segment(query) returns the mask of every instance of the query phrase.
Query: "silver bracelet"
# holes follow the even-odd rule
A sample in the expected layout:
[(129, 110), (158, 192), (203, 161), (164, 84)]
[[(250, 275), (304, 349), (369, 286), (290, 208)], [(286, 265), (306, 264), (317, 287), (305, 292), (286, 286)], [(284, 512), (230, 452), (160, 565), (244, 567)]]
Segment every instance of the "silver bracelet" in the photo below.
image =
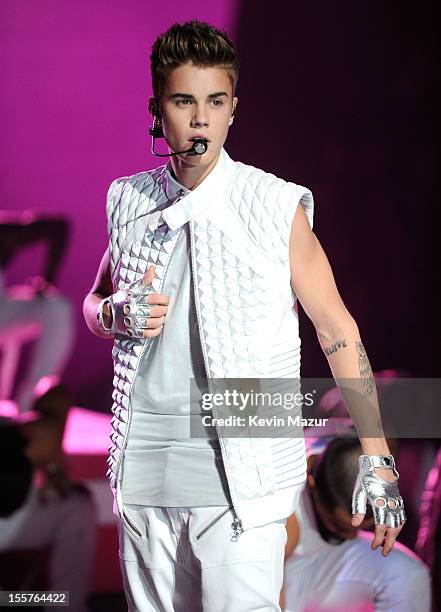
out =
[(360, 465), (365, 467), (365, 469), (368, 469), (369, 463), (372, 470), (375, 468), (391, 469), (398, 480), (399, 474), (396, 469), (394, 457), (391, 455), (372, 455), (362, 454), (359, 459)]
[(98, 303), (96, 314), (98, 323), (100, 330), (104, 333), (108, 335), (113, 333), (112, 325), (108, 329), (104, 323), (104, 313), (103, 309), (106, 304), (110, 304), (110, 298), (105, 298)]

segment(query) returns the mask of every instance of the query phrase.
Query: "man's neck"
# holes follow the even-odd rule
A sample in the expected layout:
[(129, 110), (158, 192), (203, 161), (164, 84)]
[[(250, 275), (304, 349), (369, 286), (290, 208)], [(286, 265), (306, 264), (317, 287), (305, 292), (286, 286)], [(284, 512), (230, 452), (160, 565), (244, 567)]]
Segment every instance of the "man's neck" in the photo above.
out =
[(220, 156), (220, 151), (217, 156), (207, 165), (194, 166), (187, 164), (176, 156), (170, 159), (172, 174), (177, 181), (188, 189), (193, 190), (202, 183), (202, 182), (214, 168)]

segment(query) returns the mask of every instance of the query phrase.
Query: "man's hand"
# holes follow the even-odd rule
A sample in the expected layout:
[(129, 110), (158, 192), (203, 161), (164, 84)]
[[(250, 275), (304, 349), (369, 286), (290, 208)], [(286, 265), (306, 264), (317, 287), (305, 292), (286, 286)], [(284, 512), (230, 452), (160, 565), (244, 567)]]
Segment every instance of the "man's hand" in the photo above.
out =
[(154, 279), (156, 266), (152, 264), (147, 273), (142, 279), (131, 284), (127, 289), (116, 292), (104, 301), (103, 307), (103, 324), (112, 333), (117, 333), (139, 338), (151, 338), (159, 335), (164, 325), (169, 302), (169, 298), (162, 294), (151, 292), (150, 286)]
[[(393, 548), (396, 539), (403, 526), (406, 519), (403, 500), (399, 493), (397, 483), (399, 475), (395, 468), (394, 460), (391, 455), (387, 456), (380, 461), (384, 467), (389, 460), (390, 468), (374, 466), (377, 461), (373, 458), (378, 456), (361, 455), (359, 459), (360, 470), (355, 484), (352, 503), (353, 514), (352, 525), (359, 526), (362, 522), (366, 512), (366, 503), (368, 499), (371, 504), (375, 522), (375, 534), (371, 546), (374, 551), (381, 545), (383, 556), (387, 556)], [(391, 469), (395, 474), (396, 478), (392, 477)], [(381, 472), (379, 476), (375, 470)]]

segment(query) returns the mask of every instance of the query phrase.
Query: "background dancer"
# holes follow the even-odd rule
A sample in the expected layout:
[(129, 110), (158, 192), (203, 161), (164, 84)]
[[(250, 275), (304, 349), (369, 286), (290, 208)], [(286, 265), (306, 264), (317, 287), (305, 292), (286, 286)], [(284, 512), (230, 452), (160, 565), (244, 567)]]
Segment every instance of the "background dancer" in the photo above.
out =
[[(40, 215), (29, 211), (20, 213), (0, 211), (0, 337), (11, 334), (25, 323), (36, 323), (40, 330), (31, 354), (29, 366), (18, 380), (18, 389), (15, 396), (20, 412), (30, 411), (34, 397), (35, 386), (42, 377), (61, 375), (71, 352), (74, 340), (74, 330), (73, 311), (69, 300), (58, 291), (54, 284), (67, 247), (70, 226), (65, 218)], [(47, 250), (43, 272), (39, 275), (29, 278), (24, 284), (7, 287), (4, 278), (4, 270), (19, 253), (38, 243), (45, 243)]]
[[(375, 525), (372, 513), (368, 512), (361, 526), (363, 530), (351, 524), (351, 496), (358, 470), (358, 458), (362, 450), (356, 438), (330, 439), (316, 439), (308, 450), (308, 476), (295, 513), (287, 521), (288, 538), (285, 552), (286, 556), (284, 583), (284, 611), (289, 612), (299, 612), (312, 609), (318, 612), (341, 610), (389, 610), (399, 612), (413, 612), (417, 605), (419, 612), (431, 612), (431, 590), (429, 569), (411, 550), (400, 543), (388, 560), (378, 553), (373, 554), (370, 545), (372, 536), (369, 530)], [(395, 451), (396, 445), (392, 439), (388, 444)], [(351, 435), (357, 436), (354, 428)]]

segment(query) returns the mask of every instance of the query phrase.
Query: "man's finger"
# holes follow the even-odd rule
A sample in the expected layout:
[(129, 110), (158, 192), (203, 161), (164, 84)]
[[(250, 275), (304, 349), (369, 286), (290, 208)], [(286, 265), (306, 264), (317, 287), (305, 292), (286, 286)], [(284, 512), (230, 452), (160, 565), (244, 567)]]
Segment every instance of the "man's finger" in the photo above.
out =
[(157, 318), (165, 316), (167, 312), (167, 306), (162, 306), (158, 305), (156, 306), (152, 306), (150, 309), (150, 318)]
[(362, 524), (365, 514), (363, 513), (357, 513), (352, 516), (352, 525), (356, 527)]
[(143, 284), (146, 286), (152, 283), (155, 277), (156, 264), (151, 264), (147, 273), (144, 275), (143, 280)]
[(160, 327), (149, 329), (143, 330), (143, 336), (146, 338), (150, 338), (158, 336), (162, 331), (162, 330), (164, 326), (163, 324), (159, 326)]
[(382, 553), (384, 555), (382, 556), (387, 556), (393, 548), (397, 536), (400, 530), (396, 528), (391, 528), (389, 527), (386, 535)]
[(150, 305), (168, 305), (169, 303), (169, 297), (163, 294), (155, 293), (154, 294), (153, 292), (148, 295), (147, 302)]
[(386, 534), (387, 529), (387, 525), (382, 525), (377, 524), (375, 528), (375, 535), (371, 545), (371, 548), (374, 550), (380, 545), (382, 544)]

